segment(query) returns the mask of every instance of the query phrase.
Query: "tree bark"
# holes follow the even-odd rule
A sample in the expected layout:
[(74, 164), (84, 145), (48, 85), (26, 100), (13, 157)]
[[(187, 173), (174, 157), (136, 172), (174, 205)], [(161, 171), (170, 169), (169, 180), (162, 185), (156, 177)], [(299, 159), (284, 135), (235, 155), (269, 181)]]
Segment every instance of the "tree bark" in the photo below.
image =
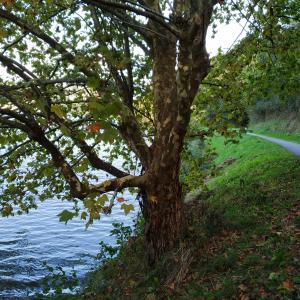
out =
[[(145, 221), (145, 234), (148, 250), (149, 265), (156, 264), (162, 255), (175, 246), (179, 239), (183, 224), (182, 216), (183, 206), (181, 185), (179, 180), (180, 168), (180, 158), (191, 113), (191, 104), (197, 92), (200, 83), (207, 73), (209, 66), (208, 56), (205, 50), (205, 43), (199, 42), (199, 53), (193, 56), (195, 50), (187, 34), (185, 39), (180, 40), (179, 47), (174, 37), (163, 28), (158, 28), (165, 38), (153, 38), (153, 84), (154, 106), (155, 134), (154, 142), (151, 148), (150, 162), (145, 169), (147, 180), (143, 204)], [(196, 77), (193, 73), (196, 64), (198, 68)]]
[(151, 265), (155, 264), (161, 257), (165, 253), (176, 245), (182, 229), (182, 209), (183, 205), (182, 198), (182, 192), (181, 185), (179, 181), (179, 164), (175, 163), (174, 167), (165, 173), (161, 173), (159, 177), (157, 176), (150, 177), (150, 184), (146, 189), (146, 194), (144, 198), (145, 235), (146, 239), (149, 263)]

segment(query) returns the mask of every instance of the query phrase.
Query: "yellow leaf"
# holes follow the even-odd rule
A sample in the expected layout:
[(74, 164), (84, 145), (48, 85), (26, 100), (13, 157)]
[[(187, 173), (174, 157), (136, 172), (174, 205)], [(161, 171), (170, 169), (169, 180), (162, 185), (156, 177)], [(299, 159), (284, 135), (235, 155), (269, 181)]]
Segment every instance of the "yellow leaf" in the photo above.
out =
[(158, 198), (155, 196), (150, 196), (150, 199), (149, 197), (150, 202), (155, 203), (159, 202), (158, 201)]

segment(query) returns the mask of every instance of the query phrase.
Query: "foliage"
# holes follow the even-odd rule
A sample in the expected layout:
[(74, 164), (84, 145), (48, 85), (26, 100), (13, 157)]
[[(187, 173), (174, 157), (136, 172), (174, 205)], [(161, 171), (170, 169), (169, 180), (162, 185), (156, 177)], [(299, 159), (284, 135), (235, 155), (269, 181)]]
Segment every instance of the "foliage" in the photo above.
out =
[(232, 127), (247, 127), (248, 121), (247, 112), (248, 106), (253, 106), (252, 111), (262, 114), (268, 109), (275, 111), (287, 106), (293, 109), (298, 108), (296, 101), (300, 91), (299, 89), (300, 71), (299, 67), (300, 49), (298, 41), (300, 37), (299, 15), (295, 9), (299, 3), (295, 1), (252, 1), (254, 2), (240, 1), (234, 2), (233, 12), (227, 4), (220, 9), (226, 11), (226, 15), (216, 15), (223, 22), (228, 21), (232, 15), (237, 21), (243, 20), (244, 24), (241, 34), (247, 32), (252, 32), (225, 52), (220, 51), (218, 55), (212, 59), (212, 69), (203, 83), (202, 90), (195, 103), (196, 110), (195, 115), (208, 127), (226, 135), (226, 129)]
[(214, 170), (213, 158), (215, 153), (211, 149), (210, 145), (198, 138), (193, 138), (191, 139), (187, 139), (186, 144), (184, 150), (182, 154), (181, 177), (181, 181), (185, 192), (191, 191), (197, 187), (205, 189), (206, 183), (206, 179), (214, 173), (215, 169)]
[(62, 267), (59, 266), (54, 269), (54, 268), (46, 264), (43, 264), (46, 266), (49, 273), (42, 281), (43, 287), (43, 292), (45, 296), (37, 296), (37, 299), (43, 299), (49, 297), (54, 297), (64, 299), (66, 293), (70, 300), (73, 296), (75, 300), (75, 294), (79, 294), (79, 281), (76, 273), (74, 269), (69, 275)]
[[(70, 191), (74, 191), (74, 186), (84, 186), (90, 181), (95, 182), (98, 178), (95, 171), (101, 167), (117, 176), (126, 175), (107, 165), (101, 159), (95, 159), (95, 153), (105, 152), (104, 160), (111, 162), (118, 157), (124, 157), (124, 172), (137, 172), (136, 162), (141, 159), (136, 151), (132, 157), (129, 139), (120, 132), (122, 122), (132, 129), (136, 137), (133, 143), (141, 143), (141, 136), (145, 135), (149, 141), (153, 141), (153, 87), (150, 82), (152, 74), (153, 62), (150, 52), (149, 34), (132, 24), (146, 25), (137, 17), (140, 13), (147, 18), (160, 24), (151, 11), (134, 1), (126, 7), (132, 12), (126, 15), (121, 8), (113, 10), (103, 4), (96, 5), (86, 0), (82, 5), (72, 1), (63, 1), (58, 4), (50, 0), (39, 5), (34, 0), (17, 1), (6, 1), (1, 4), (1, 64), (7, 68), (7, 73), (1, 80), (1, 118), (2, 122), (0, 142), (2, 150), (1, 163), (2, 201), (2, 214), (6, 216), (14, 213), (17, 205), (19, 214), (36, 207), (36, 197), (42, 200), (55, 196), (60, 199), (71, 199)], [(247, 20), (246, 30), (250, 33), (244, 41), (225, 55), (218, 55), (213, 61), (213, 69), (206, 81), (213, 84), (203, 86), (202, 99), (196, 102), (198, 114), (207, 109), (205, 125), (225, 133), (227, 127), (243, 123), (244, 105), (240, 102), (246, 98), (258, 97), (257, 93), (287, 94), (299, 86), (297, 62), (299, 51), (297, 44), (299, 33), (297, 24), (296, 1), (277, 0), (273, 3), (238, 1), (215, 8), (214, 19), (225, 23), (234, 18)], [(38, 132), (55, 146), (71, 169), (68, 176), (61, 167), (52, 164), (54, 152), (32, 136)], [(159, 1), (165, 19), (169, 3), (165, 1)], [(170, 31), (179, 30), (180, 26), (174, 21), (170, 26)], [(73, 185), (66, 178), (72, 175), (76, 180)], [(96, 218), (101, 207), (92, 209)], [(189, 7), (181, 7), (181, 12), (184, 16)], [(126, 106), (126, 94), (133, 102)], [(33, 129), (30, 134), (24, 125)], [(135, 121), (130, 125), (127, 117)], [(35, 158), (29, 162), (28, 157)]]
[(102, 241), (101, 240), (99, 244), (100, 246), (100, 250), (98, 254), (97, 255), (97, 260), (98, 260), (102, 263), (104, 263), (111, 259), (117, 255), (122, 255), (121, 252), (131, 236), (132, 236), (133, 232), (131, 226), (123, 226), (123, 223), (112, 223), (114, 229), (111, 231), (110, 236), (114, 236), (116, 239), (116, 245), (112, 246)]
[(273, 117), (274, 118), (279, 118), (285, 115), (286, 119), (290, 115), (297, 115), (300, 110), (300, 98), (297, 94), (297, 96), (287, 98), (286, 101), (282, 101), (277, 97), (275, 97), (259, 100), (252, 106), (248, 109), (252, 120), (255, 122), (260, 121), (264, 121), (269, 118)]
[(97, 261), (98, 260), (102, 266), (102, 264), (107, 262), (112, 259), (116, 256), (120, 256), (124, 255), (124, 249), (130, 238), (142, 235), (144, 230), (144, 220), (142, 215), (138, 214), (134, 220), (134, 226), (126, 226), (122, 223), (113, 222), (112, 224), (113, 228), (110, 233), (110, 236), (114, 237), (115, 245), (108, 244), (103, 241), (99, 241), (100, 250), (96, 257)]

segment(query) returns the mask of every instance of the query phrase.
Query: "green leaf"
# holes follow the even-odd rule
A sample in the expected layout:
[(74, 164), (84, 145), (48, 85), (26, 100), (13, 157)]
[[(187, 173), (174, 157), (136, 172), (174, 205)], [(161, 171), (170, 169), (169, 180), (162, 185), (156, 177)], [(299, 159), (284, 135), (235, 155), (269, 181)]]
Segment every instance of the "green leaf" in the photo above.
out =
[(61, 132), (65, 135), (68, 136), (70, 136), (72, 134), (70, 129), (68, 128), (67, 128), (63, 123), (60, 127)]
[(108, 196), (106, 194), (102, 195), (99, 199), (97, 199), (96, 203), (102, 207), (103, 205), (104, 207), (104, 205), (108, 200)]
[(131, 212), (129, 211), (134, 211), (134, 206), (131, 204), (126, 204), (124, 203), (121, 205), (121, 209), (124, 210), (125, 215), (127, 215)]
[(276, 280), (278, 278), (278, 274), (274, 272), (272, 272), (270, 273), (268, 278), (271, 280)]
[(79, 18), (76, 18), (75, 21), (75, 26), (76, 30), (79, 30), (81, 27), (81, 22)]
[(81, 218), (82, 220), (86, 220), (87, 214), (87, 212), (82, 212), (81, 214)]
[(67, 222), (73, 218), (76, 214), (76, 213), (68, 211), (69, 210), (63, 210), (62, 212), (57, 215), (58, 217), (59, 215), (59, 221), (61, 222), (65, 222), (66, 225), (67, 223)]
[(86, 199), (84, 202), (84, 206), (88, 209), (90, 210), (94, 208), (95, 204), (95, 201), (92, 199)]
[(90, 76), (92, 77), (88, 77), (87, 82), (87, 86), (93, 89), (96, 89), (100, 87), (101, 85), (99, 79), (96, 77)]
[(64, 119), (66, 116), (65, 112), (62, 111), (59, 105), (55, 105), (51, 106), (51, 111), (54, 113), (60, 118)]
[(4, 39), (7, 35), (7, 33), (4, 29), (0, 28), (0, 40)]

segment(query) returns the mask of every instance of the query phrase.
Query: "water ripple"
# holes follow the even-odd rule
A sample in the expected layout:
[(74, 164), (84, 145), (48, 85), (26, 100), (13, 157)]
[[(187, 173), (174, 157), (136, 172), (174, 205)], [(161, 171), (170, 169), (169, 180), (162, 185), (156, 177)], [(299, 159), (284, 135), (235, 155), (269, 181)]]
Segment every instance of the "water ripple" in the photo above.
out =
[[(40, 291), (40, 284), (41, 280), (48, 272), (43, 262), (47, 262), (48, 265), (55, 266), (61, 266), (68, 271), (75, 269), (80, 279), (94, 266), (94, 258), (99, 249), (99, 240), (111, 243), (115, 242), (109, 234), (112, 228), (112, 221), (123, 222), (128, 225), (132, 223), (131, 218), (125, 217), (123, 212), (117, 209), (109, 216), (104, 216), (99, 222), (95, 222), (88, 230), (85, 230), (84, 222), (78, 219), (72, 221), (66, 225), (58, 222), (57, 214), (63, 210), (72, 208), (72, 203), (67, 202), (47, 201), (40, 204), (39, 208), (30, 212), (28, 215), (17, 216), (10, 218), (0, 218), (0, 300), (23, 299), (30, 299), (35, 292)], [(131, 196), (127, 195), (127, 199)]]

